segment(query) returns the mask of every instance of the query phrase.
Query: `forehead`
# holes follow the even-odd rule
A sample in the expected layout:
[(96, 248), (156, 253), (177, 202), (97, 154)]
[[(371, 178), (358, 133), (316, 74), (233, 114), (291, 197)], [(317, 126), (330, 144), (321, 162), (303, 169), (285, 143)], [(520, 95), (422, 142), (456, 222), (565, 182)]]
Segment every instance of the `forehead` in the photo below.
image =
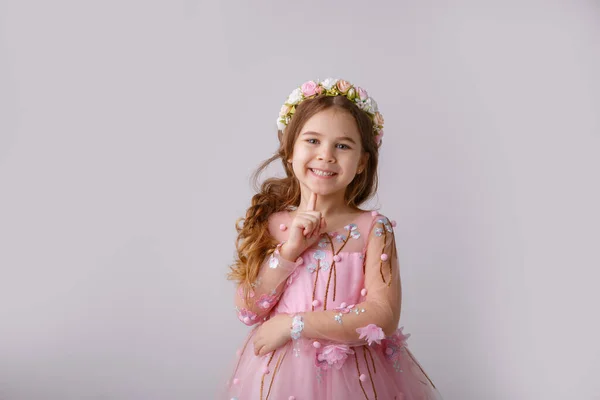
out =
[(326, 136), (336, 137), (341, 136), (348, 136), (352, 138), (358, 143), (360, 143), (360, 134), (354, 117), (348, 112), (342, 109), (332, 107), (317, 113), (307, 120), (300, 132), (300, 134), (309, 131), (314, 131)]

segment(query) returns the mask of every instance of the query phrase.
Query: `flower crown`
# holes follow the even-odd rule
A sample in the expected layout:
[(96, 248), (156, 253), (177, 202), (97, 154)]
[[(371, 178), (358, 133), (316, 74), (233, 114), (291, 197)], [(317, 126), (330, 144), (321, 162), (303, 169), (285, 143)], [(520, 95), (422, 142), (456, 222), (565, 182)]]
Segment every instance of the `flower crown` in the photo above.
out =
[(384, 120), (382, 115), (378, 110), (378, 106), (374, 99), (368, 96), (367, 91), (344, 80), (330, 78), (320, 81), (307, 81), (289, 95), (281, 109), (277, 121), (278, 129), (283, 133), (296, 110), (297, 105), (307, 99), (319, 96), (344, 96), (353, 102), (370, 117), (373, 123), (373, 127), (376, 144), (380, 145), (383, 134), (383, 126)]

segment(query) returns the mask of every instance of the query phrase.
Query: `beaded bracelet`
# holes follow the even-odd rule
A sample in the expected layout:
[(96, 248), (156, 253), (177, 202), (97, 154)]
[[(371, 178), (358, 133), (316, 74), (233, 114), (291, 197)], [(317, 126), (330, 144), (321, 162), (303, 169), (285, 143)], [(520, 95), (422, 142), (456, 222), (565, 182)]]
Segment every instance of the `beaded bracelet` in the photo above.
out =
[(304, 324), (303, 319), (301, 315), (295, 315), (292, 320), (292, 324), (291, 335), (292, 339), (295, 340), (299, 339), (304, 328)]

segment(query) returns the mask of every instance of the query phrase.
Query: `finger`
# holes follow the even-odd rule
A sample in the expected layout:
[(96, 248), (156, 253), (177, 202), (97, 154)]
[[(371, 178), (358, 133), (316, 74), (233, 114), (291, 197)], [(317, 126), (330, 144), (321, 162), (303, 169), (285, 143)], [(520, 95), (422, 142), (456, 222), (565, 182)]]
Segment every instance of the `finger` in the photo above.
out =
[(305, 228), (307, 223), (310, 223), (314, 221), (314, 220), (315, 219), (311, 218), (311, 214), (308, 214), (304, 212), (302, 213), (301, 213), (296, 216), (294, 221), (298, 227), (300, 227)]
[(313, 192), (312, 191), (307, 205), (306, 211), (314, 211), (316, 206), (317, 194)]
[(308, 215), (303, 215), (305, 216), (300, 217), (300, 225), (302, 226), (303, 230), (303, 235), (307, 236), (308, 235), (314, 230), (315, 226), (315, 220)]
[(307, 239), (311, 239), (316, 229), (316, 228), (314, 224), (315, 223), (311, 223), (311, 229), (307, 231), (309, 232), (308, 233), (306, 237)]
[(307, 229), (307, 239), (309, 239), (313, 237), (318, 229), (319, 225), (319, 219), (311, 215), (311, 216), (308, 217), (309, 223), (309, 229)]
[(326, 229), (327, 224), (324, 218), (322, 216), (320, 222), (320, 226), (322, 230)]
[(319, 219), (316, 224), (316, 228), (315, 229), (311, 235), (311, 237), (316, 237), (320, 236), (321, 232), (321, 228), (322, 222), (321, 224), (321, 219)]
[(324, 219), (323, 218), (319, 218), (318, 226), (317, 227), (317, 231), (316, 235), (319, 236), (321, 236), (321, 233), (324, 232), (323, 227), (323, 223)]
[(261, 357), (265, 355), (266, 354), (265, 349), (266, 346), (262, 346), (260, 349), (259, 353), (258, 354), (259, 357)]
[(296, 224), (297, 227), (302, 228), (302, 233), (307, 239), (313, 236), (315, 231), (319, 228), (320, 220), (321, 216), (319, 212), (313, 212), (304, 212), (296, 216), (297, 223)]
[(254, 351), (255, 355), (258, 355), (259, 353), (259, 351), (262, 346), (262, 345), (259, 340), (254, 340), (254, 344), (253, 342), (254, 347)]
[(265, 346), (262, 342), (261, 344), (258, 345), (255, 350), (255, 355), (260, 356), (265, 355), (260, 353), (262, 353)]
[(314, 216), (314, 229), (313, 236), (320, 235), (322, 231), (322, 224), (323, 218), (321, 215), (321, 213), (316, 213), (318, 214)]
[(269, 345), (265, 345), (261, 348), (259, 356), (263, 356), (271, 352), (272, 350)]

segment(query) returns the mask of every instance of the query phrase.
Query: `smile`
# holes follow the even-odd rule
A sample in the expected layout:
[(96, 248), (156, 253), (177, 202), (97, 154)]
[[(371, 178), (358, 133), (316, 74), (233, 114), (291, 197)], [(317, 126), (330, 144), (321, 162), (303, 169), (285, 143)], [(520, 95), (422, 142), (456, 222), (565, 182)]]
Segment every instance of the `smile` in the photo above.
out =
[(319, 170), (320, 169), (314, 169), (310, 168), (309, 170), (313, 173), (312, 174), (320, 178), (330, 178), (336, 175), (337, 175), (337, 173)]

